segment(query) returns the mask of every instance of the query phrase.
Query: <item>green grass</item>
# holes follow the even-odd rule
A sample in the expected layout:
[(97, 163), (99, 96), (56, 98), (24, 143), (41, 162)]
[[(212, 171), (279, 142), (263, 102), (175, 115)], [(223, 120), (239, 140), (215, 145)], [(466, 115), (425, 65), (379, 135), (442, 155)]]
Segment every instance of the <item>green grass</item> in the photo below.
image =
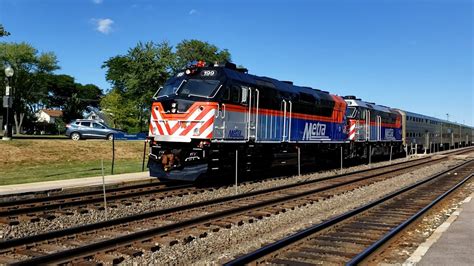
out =
[[(98, 176), (102, 175), (101, 166), (101, 161), (96, 160), (94, 161), (77, 161), (61, 163), (48, 164), (29, 166), (12, 166), (2, 170), (0, 173), (0, 185), (6, 185), (24, 183), (69, 179), (85, 177)], [(142, 168), (142, 160), (132, 159), (125, 160), (116, 160), (114, 166), (114, 174), (118, 174), (136, 172), (140, 172)], [(104, 162), (104, 171), (105, 175), (111, 175), (111, 161), (109, 160)], [(145, 166), (145, 171), (147, 170)]]

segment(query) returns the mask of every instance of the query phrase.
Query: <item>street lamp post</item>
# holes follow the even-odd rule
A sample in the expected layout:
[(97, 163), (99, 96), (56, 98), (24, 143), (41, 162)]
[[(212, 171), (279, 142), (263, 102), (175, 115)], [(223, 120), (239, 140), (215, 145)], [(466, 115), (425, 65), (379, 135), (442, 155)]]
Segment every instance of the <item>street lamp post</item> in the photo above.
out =
[(5, 73), (6, 89), (5, 95), (3, 99), (3, 107), (6, 107), (6, 128), (2, 140), (11, 140), (12, 136), (12, 128), (10, 116), (10, 109), (12, 106), (12, 98), (10, 94), (10, 88), (11, 90), (10, 84), (10, 80), (14, 73), (13, 67), (9, 66), (8, 65), (5, 69)]

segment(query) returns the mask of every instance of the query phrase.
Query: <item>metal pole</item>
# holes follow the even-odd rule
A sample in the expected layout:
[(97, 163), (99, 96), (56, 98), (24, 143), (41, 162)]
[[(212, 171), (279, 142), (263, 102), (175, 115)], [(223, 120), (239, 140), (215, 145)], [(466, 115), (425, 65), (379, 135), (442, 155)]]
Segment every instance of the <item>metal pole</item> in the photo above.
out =
[(371, 167), (371, 147), (369, 144), (369, 167)]
[(112, 145), (112, 158), (111, 173), (113, 176), (114, 172), (114, 168), (115, 154), (115, 134), (113, 134)]
[(13, 135), (11, 122), (12, 122), (10, 111), (11, 106), (10, 101), (11, 103), (11, 98), (10, 91), (11, 87), (9, 85), (10, 78), (6, 77), (5, 78), (6, 86), (5, 97), (7, 105), (3, 107), (6, 107), (6, 126), (5, 131), (4, 131), (2, 140), (7, 140), (5, 141), (11, 140), (12, 136)]
[(392, 151), (393, 147), (391, 144), (390, 149), (390, 158), (389, 161), (391, 165), (392, 159)]
[(341, 145), (340, 150), (340, 169), (342, 173), (343, 165), (343, 148)]
[(143, 153), (142, 166), (142, 172), (144, 171), (145, 165), (145, 159), (146, 151), (147, 141), (145, 138), (144, 145)]
[(300, 147), (297, 147), (298, 153), (298, 176), (302, 175), (301, 174), (301, 170), (300, 172), (301, 168), (301, 160), (300, 151)]
[(102, 178), (103, 184), (103, 193), (104, 203), (105, 217), (107, 221), (108, 219), (108, 213), (106, 197), (105, 179), (104, 172), (104, 168), (103, 159), (101, 159)]
[(235, 194), (238, 194), (238, 150), (236, 150), (235, 153)]

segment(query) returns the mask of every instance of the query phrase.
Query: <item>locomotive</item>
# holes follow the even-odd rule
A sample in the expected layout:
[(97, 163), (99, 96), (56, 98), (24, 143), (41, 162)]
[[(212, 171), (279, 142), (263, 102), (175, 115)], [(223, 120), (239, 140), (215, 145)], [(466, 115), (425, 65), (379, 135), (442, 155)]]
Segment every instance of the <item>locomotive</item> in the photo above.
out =
[(390, 153), (401, 153), (405, 150), (401, 112), (391, 108), (363, 101), (353, 96), (342, 97), (325, 91), (296, 85), (289, 81), (282, 81), (267, 77), (252, 75), (245, 69), (236, 67), (233, 63), (216, 64), (209, 65), (204, 62), (200, 62), (179, 72), (167, 81), (154, 95), (151, 110), (149, 133), (151, 140), (148, 166), (151, 176), (161, 179), (192, 181), (203, 178), (208, 179), (220, 178), (236, 171), (250, 173), (275, 167), (302, 164), (317, 164), (318, 160), (342, 150), (344, 158), (366, 158), (370, 155), (386, 155)]

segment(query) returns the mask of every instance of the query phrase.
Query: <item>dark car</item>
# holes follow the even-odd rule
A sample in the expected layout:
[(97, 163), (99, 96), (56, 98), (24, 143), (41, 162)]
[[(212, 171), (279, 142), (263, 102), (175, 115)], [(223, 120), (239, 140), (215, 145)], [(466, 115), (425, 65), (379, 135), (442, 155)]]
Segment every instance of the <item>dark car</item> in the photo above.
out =
[(66, 126), (67, 128), (66, 132), (66, 136), (70, 137), (71, 139), (76, 141), (82, 139), (104, 139), (113, 140), (114, 134), (121, 133), (126, 133), (118, 129), (111, 128), (100, 122), (93, 120), (77, 119)]

